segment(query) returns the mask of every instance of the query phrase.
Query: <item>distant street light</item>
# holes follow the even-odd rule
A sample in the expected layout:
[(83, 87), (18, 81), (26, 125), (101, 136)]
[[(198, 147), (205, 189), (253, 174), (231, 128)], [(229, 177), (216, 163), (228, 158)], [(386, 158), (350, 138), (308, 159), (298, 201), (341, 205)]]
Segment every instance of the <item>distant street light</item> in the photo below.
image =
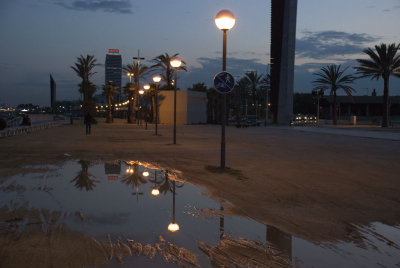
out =
[(144, 90), (149, 90), (150, 89), (150, 85), (148, 84), (146, 84), (143, 86)]
[[(227, 39), (227, 31), (231, 29), (235, 24), (235, 16), (231, 11), (227, 10), (222, 10), (215, 16), (215, 23), (218, 28), (223, 31), (223, 58), (222, 71), (225, 72), (226, 70), (226, 61)], [(226, 114), (226, 94), (222, 94), (221, 121), (222, 128), (221, 137), (221, 163), (220, 165), (221, 169), (225, 169), (225, 136)]]
[(312, 90), (312, 95), (317, 98), (317, 126), (319, 126), (319, 118), (320, 106), (319, 102), (320, 104), (320, 98), (323, 97), (324, 93), (324, 91), (322, 90)]
[(177, 69), (181, 66), (182, 62), (179, 58), (172, 58), (170, 62), (171, 65), (174, 69), (174, 78), (175, 76), (174, 83), (174, 119), (173, 136), (173, 144), (176, 144), (176, 99), (177, 81)]
[(131, 78), (135, 75), (133, 73), (127, 72), (126, 74), (129, 78), (130, 84), (131, 82)]
[(152, 77), (154, 84), (155, 82), (155, 113), (156, 111), (155, 133), (156, 137), (158, 134), (158, 123), (159, 119), (158, 108), (158, 86), (161, 80), (162, 79), (160, 75), (155, 75)]

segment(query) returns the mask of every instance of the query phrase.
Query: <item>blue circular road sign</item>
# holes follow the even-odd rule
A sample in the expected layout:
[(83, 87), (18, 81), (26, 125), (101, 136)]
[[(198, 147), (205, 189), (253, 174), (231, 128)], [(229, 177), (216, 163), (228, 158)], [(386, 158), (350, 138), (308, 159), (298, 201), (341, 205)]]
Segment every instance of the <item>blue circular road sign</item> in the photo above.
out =
[(234, 85), (234, 77), (229, 73), (225, 71), (224, 71), (215, 75), (214, 80), (214, 86), (217, 91), (221, 93), (228, 93), (233, 89)]

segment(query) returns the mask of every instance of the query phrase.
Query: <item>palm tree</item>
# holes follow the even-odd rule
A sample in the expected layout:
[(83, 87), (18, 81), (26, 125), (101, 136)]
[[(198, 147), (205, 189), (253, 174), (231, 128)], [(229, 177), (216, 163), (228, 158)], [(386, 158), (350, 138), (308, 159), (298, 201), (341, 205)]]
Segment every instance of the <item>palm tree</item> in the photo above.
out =
[(112, 82), (108, 82), (106, 86), (105, 84), (103, 87), (103, 96), (105, 96), (107, 100), (107, 112), (108, 110), (106, 121), (108, 123), (112, 123), (113, 121), (113, 107), (114, 95), (120, 94), (119, 93), (118, 89)]
[[(163, 75), (162, 73), (162, 80), (166, 82), (166, 86), (163, 88), (166, 90), (173, 90), (173, 82), (172, 84), (174, 71), (170, 64), (171, 59), (178, 56), (180, 54), (178, 53), (177, 53), (171, 56), (167, 53), (160, 55), (153, 59), (153, 60), (157, 62), (157, 63), (151, 66), (151, 68), (161, 69), (164, 73)], [(183, 62), (182, 60), (182, 65), (177, 69), (187, 71), (184, 60)]]
[(85, 57), (81, 54), (77, 59), (75, 66), (70, 66), (82, 80), (79, 86), (79, 90), (83, 95), (83, 106), (82, 106), (85, 116), (87, 113), (91, 113), (91, 115), (94, 115), (96, 111), (94, 102), (92, 96), (96, 90), (96, 86), (89, 80), (96, 72), (93, 71), (94, 67), (97, 66), (96, 61), (94, 55), (88, 55)]
[(249, 85), (245, 78), (243, 76), (235, 85), (233, 91), (234, 98), (238, 109), (235, 114), (236, 119), (236, 123), (239, 124), (242, 116), (243, 116), (243, 113), (247, 118), (247, 101), (248, 97)]
[(255, 105), (255, 112), (257, 116), (258, 114), (257, 112), (258, 108), (258, 98), (261, 92), (259, 92), (261, 84), (263, 77), (262, 75), (258, 75), (257, 71), (248, 71), (250, 72), (246, 72), (244, 79), (245, 83), (249, 84), (248, 85), (248, 87), (251, 92), (253, 100), (253, 104)]
[(82, 189), (86, 189), (86, 191), (93, 190), (93, 188), (97, 185), (94, 183), (99, 182), (95, 180), (90, 178), (92, 176), (88, 171), (89, 165), (90, 167), (90, 162), (85, 160), (80, 160), (79, 163), (81, 166), (81, 170), (78, 174), (71, 182), (74, 182), (74, 186), (79, 189), (82, 190)]
[(336, 98), (338, 89), (343, 89), (348, 96), (352, 97), (352, 92), (355, 92), (355, 89), (350, 86), (356, 78), (355, 76), (351, 75), (342, 75), (348, 69), (340, 70), (341, 66), (333, 64), (325, 67), (322, 67), (320, 73), (314, 73), (318, 78), (312, 82), (317, 85), (314, 89), (319, 90), (323, 90), (330, 89), (330, 94), (333, 95), (333, 104), (334, 108), (333, 119), (333, 124), (336, 125), (337, 123), (337, 102)]
[(371, 58), (369, 59), (358, 59), (359, 66), (355, 68), (362, 77), (370, 77), (377, 80), (382, 77), (384, 82), (383, 99), (383, 104), (382, 127), (388, 127), (389, 123), (390, 108), (389, 103), (389, 82), (390, 74), (400, 78), (400, 54), (396, 54), (400, 49), (400, 44), (396, 45), (395, 43), (388, 45), (382, 43), (382, 44), (375, 46), (376, 53), (371, 47), (362, 51)]
[(128, 118), (128, 123), (134, 123), (136, 119), (135, 113), (135, 109), (137, 105), (138, 96), (139, 84), (139, 79), (146, 75), (148, 68), (147, 66), (141, 65), (138, 62), (133, 64), (129, 64), (123, 69), (126, 71), (133, 74), (134, 79), (134, 83), (128, 83), (128, 84), (125, 88), (125, 93), (129, 101)]

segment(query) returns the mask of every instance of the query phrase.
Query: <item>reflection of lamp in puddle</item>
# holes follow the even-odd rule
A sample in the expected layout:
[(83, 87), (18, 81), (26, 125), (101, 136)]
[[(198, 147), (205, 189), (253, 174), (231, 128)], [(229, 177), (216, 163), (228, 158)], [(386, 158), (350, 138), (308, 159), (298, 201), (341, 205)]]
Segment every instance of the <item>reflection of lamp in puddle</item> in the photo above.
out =
[(175, 182), (174, 180), (172, 181), (173, 185), (173, 217), (172, 221), (168, 226), (168, 230), (172, 232), (175, 232), (179, 230), (180, 229), (178, 224), (175, 221)]
[(159, 189), (157, 187), (157, 170), (154, 170), (154, 186), (151, 192), (152, 195), (154, 196), (158, 196), (160, 193)]
[(130, 174), (134, 173), (134, 171), (129, 165), (127, 169), (126, 168), (126, 173)]
[(149, 173), (146, 169), (142, 174), (144, 177), (148, 177), (149, 175)]
[(151, 194), (154, 196), (158, 196), (160, 193), (159, 189), (154, 188), (153, 190), (152, 188)]

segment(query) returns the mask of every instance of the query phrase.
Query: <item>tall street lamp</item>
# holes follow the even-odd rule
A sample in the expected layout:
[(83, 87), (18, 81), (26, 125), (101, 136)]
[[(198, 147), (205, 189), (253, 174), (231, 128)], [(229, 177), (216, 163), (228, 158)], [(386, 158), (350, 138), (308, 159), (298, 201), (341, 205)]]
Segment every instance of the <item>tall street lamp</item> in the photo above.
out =
[[(148, 116), (147, 103), (145, 100), (145, 128), (147, 131)], [(150, 85), (149, 84), (145, 84), (143, 87), (145, 91), (148, 91), (150, 89)]]
[[(222, 10), (215, 16), (215, 23), (218, 28), (223, 31), (223, 54), (222, 71), (225, 72), (226, 70), (226, 61), (227, 39), (227, 31), (231, 29), (235, 24), (235, 16), (231, 11), (227, 10)], [(221, 135), (221, 161), (220, 168), (225, 170), (225, 136), (226, 114), (226, 94), (222, 94), (221, 119), (222, 130)]]
[(135, 75), (133, 73), (127, 72), (127, 74), (126, 74), (129, 78), (130, 84), (131, 82), (131, 78)]
[(128, 108), (128, 122), (129, 122), (131, 114), (134, 113), (134, 103), (133, 101), (134, 89), (132, 85), (131, 80), (134, 75), (134, 73), (128, 72), (126, 74), (129, 78), (129, 90), (131, 93), (129, 94), (128, 101), (129, 101)]
[(179, 58), (172, 58), (170, 62), (171, 65), (174, 69), (174, 108), (174, 118), (173, 137), (173, 144), (176, 144), (176, 99), (177, 81), (177, 69), (181, 66), (182, 62)]
[(159, 122), (158, 113), (158, 86), (161, 80), (162, 79), (160, 75), (155, 75), (152, 77), (154, 84), (155, 82), (155, 113), (156, 111), (155, 133), (156, 137), (158, 134), (158, 120)]

